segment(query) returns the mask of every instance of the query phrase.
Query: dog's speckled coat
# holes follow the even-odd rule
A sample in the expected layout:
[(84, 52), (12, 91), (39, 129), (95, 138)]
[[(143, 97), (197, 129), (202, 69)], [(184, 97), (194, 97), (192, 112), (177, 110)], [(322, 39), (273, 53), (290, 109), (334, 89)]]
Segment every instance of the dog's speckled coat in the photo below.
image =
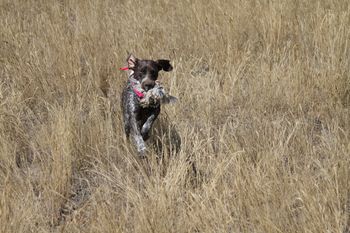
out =
[(142, 107), (140, 103), (140, 99), (134, 91), (135, 83), (137, 83), (141, 85), (142, 90), (147, 91), (151, 90), (156, 85), (156, 81), (158, 77), (158, 72), (162, 70), (169, 72), (174, 68), (171, 65), (169, 60), (159, 60), (155, 61), (151, 60), (142, 60), (135, 57), (132, 54), (127, 57), (128, 69), (128, 76), (129, 78), (122, 94), (122, 106), (124, 127), (127, 138), (131, 135), (135, 143), (140, 156), (145, 156), (145, 151), (146, 149), (145, 142), (149, 137), (149, 131), (160, 112), (160, 104), (148, 106), (149, 107)]

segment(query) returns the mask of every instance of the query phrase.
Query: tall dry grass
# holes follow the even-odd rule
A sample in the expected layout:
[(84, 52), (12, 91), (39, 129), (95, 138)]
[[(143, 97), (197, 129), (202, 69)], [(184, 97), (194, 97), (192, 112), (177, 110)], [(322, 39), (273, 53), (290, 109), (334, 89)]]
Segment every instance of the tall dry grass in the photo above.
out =
[[(350, 231), (350, 121), (349, 117), (350, 97), (350, 6), (347, 0), (309, 1), (266, 0), (234, 1), (113, 1), (109, 0), (73, 1), (37, 1), (1, 0), (0, 9), (0, 232), (343, 232)], [(162, 74), (161, 79), (168, 90), (181, 99), (175, 106), (164, 106), (158, 124), (153, 133), (153, 139), (163, 151), (163, 159), (155, 159), (160, 152), (149, 142), (149, 163), (139, 161), (133, 148), (123, 134), (120, 110), (120, 94), (127, 75), (117, 69), (125, 63), (127, 50), (142, 58), (170, 58), (174, 67), (173, 73)], [(181, 150), (177, 153), (166, 148), (176, 147), (174, 139), (177, 134), (181, 139)], [(194, 161), (198, 172), (195, 176), (189, 161)]]

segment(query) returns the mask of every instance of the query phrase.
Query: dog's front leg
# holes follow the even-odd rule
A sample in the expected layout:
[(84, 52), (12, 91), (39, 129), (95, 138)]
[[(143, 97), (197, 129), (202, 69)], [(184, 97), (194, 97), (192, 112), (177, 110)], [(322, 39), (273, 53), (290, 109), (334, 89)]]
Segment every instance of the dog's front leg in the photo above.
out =
[(156, 109), (147, 119), (145, 123), (143, 125), (141, 131), (141, 133), (143, 140), (147, 140), (149, 137), (149, 132), (155, 120), (158, 116), (160, 112), (160, 109)]
[(138, 122), (137, 121), (135, 116), (133, 116), (130, 118), (131, 124), (132, 136), (135, 142), (137, 149), (137, 150), (139, 153), (140, 157), (144, 157), (145, 155), (146, 148), (145, 143), (141, 135)]

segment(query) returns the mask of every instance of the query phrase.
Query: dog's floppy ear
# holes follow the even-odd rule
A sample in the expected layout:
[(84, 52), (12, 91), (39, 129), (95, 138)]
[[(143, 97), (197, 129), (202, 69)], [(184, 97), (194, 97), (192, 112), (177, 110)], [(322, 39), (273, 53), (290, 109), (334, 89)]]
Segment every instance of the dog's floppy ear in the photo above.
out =
[(171, 65), (169, 60), (159, 59), (161, 60), (157, 60), (157, 62), (161, 71), (161, 69), (168, 72), (172, 70), (173, 69), (172, 65)]
[(137, 58), (132, 54), (130, 54), (127, 59), (128, 67), (130, 69), (131, 69), (135, 68), (137, 60)]

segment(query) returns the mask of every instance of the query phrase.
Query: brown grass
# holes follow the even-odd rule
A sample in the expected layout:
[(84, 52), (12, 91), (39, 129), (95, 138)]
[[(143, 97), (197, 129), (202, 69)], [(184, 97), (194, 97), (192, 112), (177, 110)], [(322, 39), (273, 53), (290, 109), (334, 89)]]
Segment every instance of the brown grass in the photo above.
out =
[[(151, 2), (98, 0), (84, 1), (37, 1), (1, 0), (0, 9), (0, 232), (345, 232), (350, 226), (350, 28), (350, 5), (348, 0), (310, 1), (297, 0), (245, 1), (155, 1)], [(143, 164), (137, 160), (135, 150), (125, 138), (121, 124), (120, 94), (127, 75), (117, 69), (125, 64), (127, 50), (142, 58), (170, 58), (175, 69), (170, 73), (163, 73), (161, 78), (168, 91), (180, 99), (177, 105), (163, 107), (162, 116), (153, 134), (153, 141), (161, 141), (164, 156), (163, 160), (156, 160), (157, 150), (149, 141), (149, 164)], [(174, 147), (174, 131), (182, 138), (181, 150), (177, 155), (166, 147)], [(189, 161), (195, 161), (199, 173), (194, 177)]]

